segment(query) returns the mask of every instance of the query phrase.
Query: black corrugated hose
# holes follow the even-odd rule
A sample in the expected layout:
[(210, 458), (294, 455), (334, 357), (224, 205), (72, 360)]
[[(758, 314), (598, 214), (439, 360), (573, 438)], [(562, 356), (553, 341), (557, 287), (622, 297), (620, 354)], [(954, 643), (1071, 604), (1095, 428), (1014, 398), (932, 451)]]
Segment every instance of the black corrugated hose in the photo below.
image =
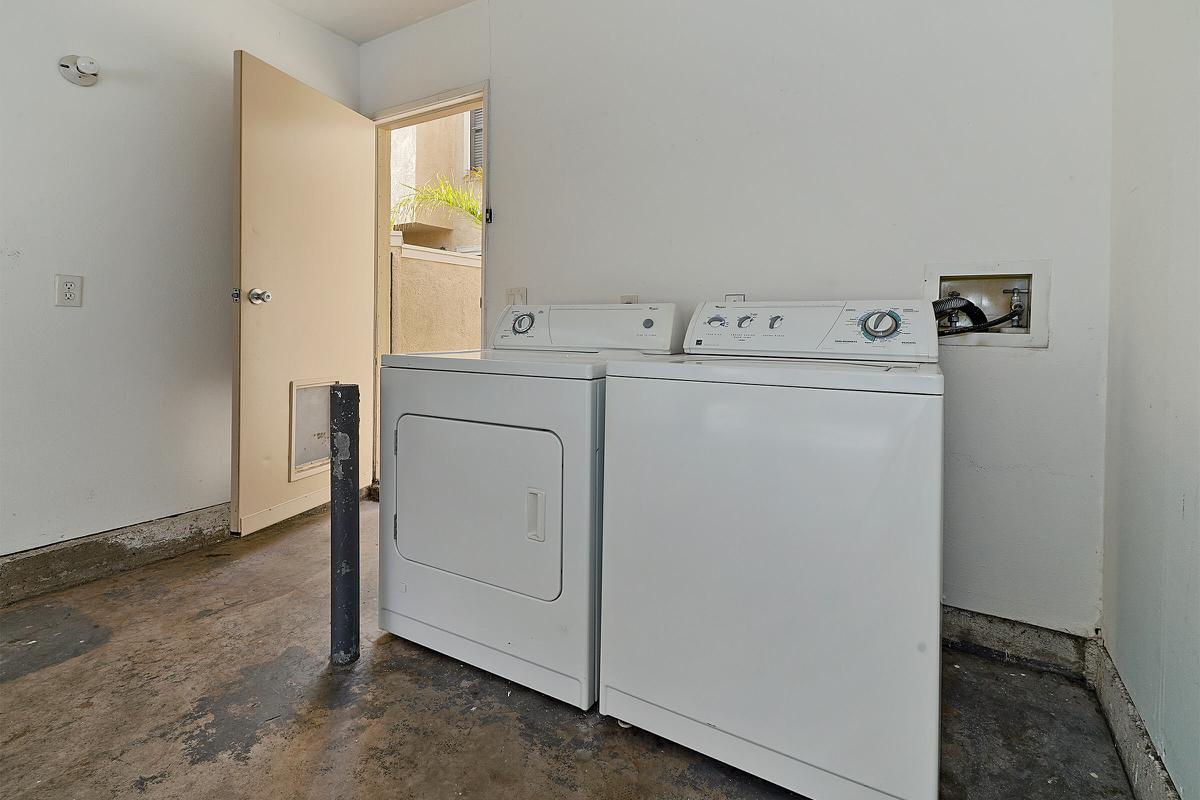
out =
[(935, 319), (940, 319), (956, 311), (961, 311), (966, 314), (972, 325), (982, 325), (987, 323), (986, 314), (975, 304), (965, 297), (953, 296), (939, 299), (933, 302), (933, 307), (935, 314)]
[(939, 337), (957, 335), (981, 331), (989, 329), (1020, 316), (1024, 309), (1023, 304), (1018, 304), (1015, 308), (1007, 314), (981, 324), (974, 324), (970, 326), (955, 327), (937, 331)]

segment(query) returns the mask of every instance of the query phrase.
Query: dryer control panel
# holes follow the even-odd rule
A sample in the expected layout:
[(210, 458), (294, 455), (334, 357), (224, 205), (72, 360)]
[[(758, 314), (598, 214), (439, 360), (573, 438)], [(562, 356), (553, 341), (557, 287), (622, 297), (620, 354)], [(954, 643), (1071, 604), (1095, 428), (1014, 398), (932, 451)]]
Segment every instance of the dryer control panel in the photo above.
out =
[(840, 301), (747, 302), (705, 302), (696, 308), (685, 336), (684, 348), (687, 353), (729, 355), (872, 360), (877, 361), (937, 362), (937, 335), (932, 306), (928, 300), (888, 301)]
[(510, 305), (505, 308), (492, 334), (491, 345), (492, 349), (517, 349), (590, 352), (605, 350), (627, 350), (645, 353), (680, 353), (681, 343), (676, 322), (676, 306), (672, 303), (652, 304), (536, 305)]

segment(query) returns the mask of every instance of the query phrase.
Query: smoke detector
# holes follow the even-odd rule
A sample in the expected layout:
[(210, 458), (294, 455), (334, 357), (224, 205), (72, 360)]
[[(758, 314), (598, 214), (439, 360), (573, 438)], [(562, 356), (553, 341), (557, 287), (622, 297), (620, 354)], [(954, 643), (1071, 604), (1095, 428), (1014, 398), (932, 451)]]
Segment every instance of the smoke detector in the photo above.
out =
[(68, 55), (60, 58), (58, 64), (59, 70), (65, 79), (76, 85), (85, 86), (92, 86), (98, 82), (99, 68), (95, 59), (86, 56)]

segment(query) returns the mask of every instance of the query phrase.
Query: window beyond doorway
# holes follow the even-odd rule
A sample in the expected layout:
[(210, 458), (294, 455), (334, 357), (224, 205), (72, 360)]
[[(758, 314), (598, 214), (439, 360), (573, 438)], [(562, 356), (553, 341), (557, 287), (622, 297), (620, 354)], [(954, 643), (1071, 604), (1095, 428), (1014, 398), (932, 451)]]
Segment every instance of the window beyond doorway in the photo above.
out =
[(392, 130), (391, 135), (391, 200), (393, 231), (401, 233), (405, 244), (459, 252), (480, 252), (482, 233), (482, 108)]
[(480, 346), (481, 322), (483, 186), (483, 107), (464, 110), (390, 131), (391, 253), (391, 352), (415, 352), (472, 349)]

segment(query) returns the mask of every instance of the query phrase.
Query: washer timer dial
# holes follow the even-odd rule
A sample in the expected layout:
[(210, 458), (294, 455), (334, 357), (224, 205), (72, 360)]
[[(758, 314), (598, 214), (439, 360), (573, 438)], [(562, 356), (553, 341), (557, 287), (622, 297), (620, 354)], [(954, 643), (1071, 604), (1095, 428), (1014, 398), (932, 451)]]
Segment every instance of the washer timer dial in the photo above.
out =
[(870, 341), (889, 338), (896, 335), (899, 331), (902, 320), (897, 312), (889, 310), (887, 311), (874, 311), (861, 318), (860, 327), (865, 337)]
[(514, 334), (526, 334), (532, 329), (535, 320), (533, 313), (522, 313), (515, 317), (512, 324), (512, 330)]

